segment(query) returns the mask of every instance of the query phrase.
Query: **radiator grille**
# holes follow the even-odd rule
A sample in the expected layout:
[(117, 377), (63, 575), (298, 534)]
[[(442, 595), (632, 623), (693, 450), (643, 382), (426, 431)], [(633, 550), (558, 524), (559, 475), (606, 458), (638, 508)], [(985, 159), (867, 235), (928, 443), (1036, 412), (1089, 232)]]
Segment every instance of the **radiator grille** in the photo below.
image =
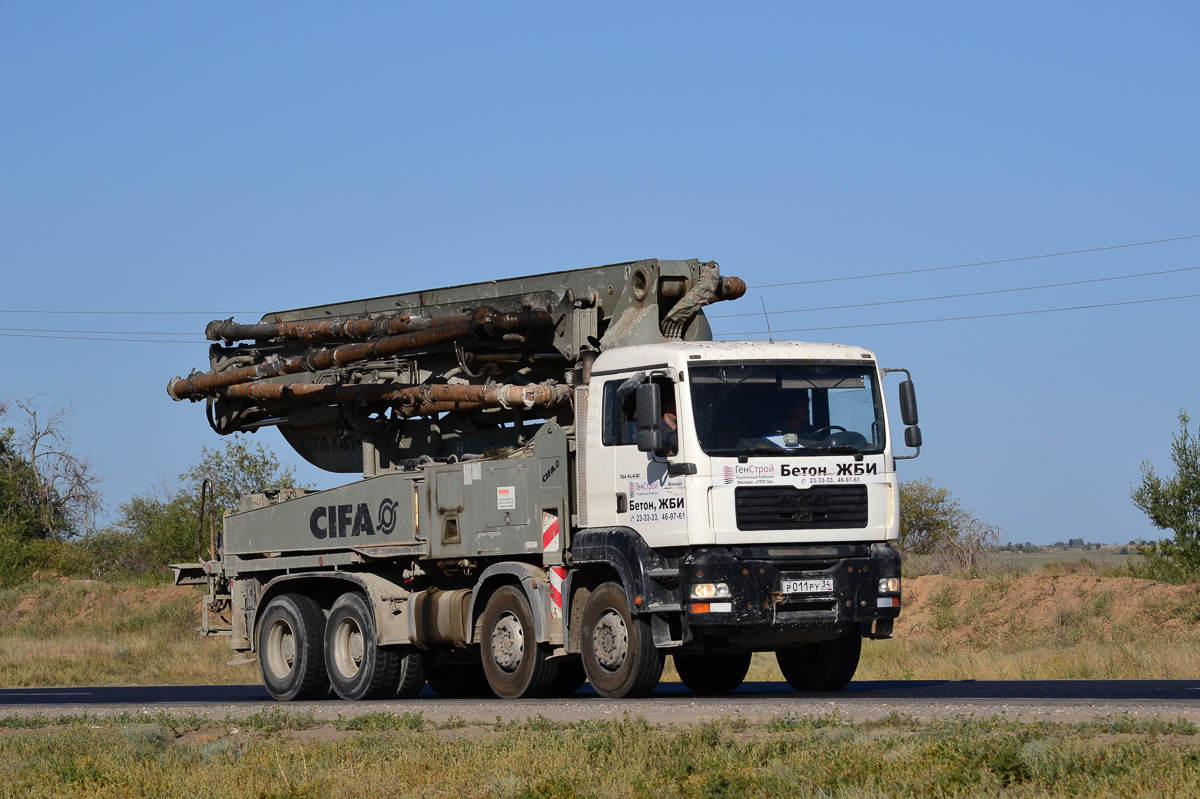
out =
[(735, 489), (736, 516), (738, 529), (745, 531), (801, 529), (863, 528), (867, 526), (868, 511), (866, 486), (862, 484), (848, 485), (825, 485), (802, 489), (786, 486), (742, 486)]

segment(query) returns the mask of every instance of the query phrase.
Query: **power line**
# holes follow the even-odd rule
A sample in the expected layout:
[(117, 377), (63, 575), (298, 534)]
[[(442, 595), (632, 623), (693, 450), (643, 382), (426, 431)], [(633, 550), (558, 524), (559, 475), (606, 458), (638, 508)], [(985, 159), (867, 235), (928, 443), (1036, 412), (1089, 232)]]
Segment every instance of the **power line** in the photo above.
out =
[(769, 284), (754, 285), (749, 288), (781, 287), (818, 284), (943, 271), (1051, 258), (1159, 244), (1200, 238), (1200, 234), (1189, 235), (1155, 240), (1059, 252), (945, 266), (894, 271), (869, 274)]
[[(1074, 306), (1024, 311), (1007, 312), (891, 322), (855, 324), (778, 330), (773, 332), (787, 333), (862, 328), (886, 327), (979, 319), (999, 318), (1042, 314), (1163, 302), (1200, 297), (1200, 294), (1188, 294), (1168, 297)], [(732, 336), (762, 335), (765, 331), (749, 331), (734, 333), (722, 333), (717, 335)]]
[(51, 315), (101, 315), (124, 316), (206, 316), (218, 318), (224, 318), (237, 315), (254, 314), (254, 311), (104, 311), (82, 310), (40, 310), (0, 309), (0, 313), (10, 314)]
[[(1195, 271), (1200, 270), (1200, 266), (1156, 271), (1125, 275), (1039, 285), (915, 298), (830, 306), (825, 306), (768, 312), (774, 315), (850, 309), (920, 302), (974, 297), (1090, 284)], [(709, 319), (717, 319), (758, 316), (758, 312), (722, 315), (709, 315)]]
[(110, 338), (87, 336), (63, 335), (51, 335), (24, 333), (0, 332), (0, 337), (9, 337), (39, 339), (115, 342), (156, 343), (196, 345), (196, 340), (175, 340), (140, 338)]
[(195, 333), (172, 331), (166, 332), (136, 331), (85, 330), (65, 329), (17, 328), (0, 327), (0, 331), (9, 332), (34, 333), (80, 334), (118, 335), (153, 336), (204, 336), (202, 332)]

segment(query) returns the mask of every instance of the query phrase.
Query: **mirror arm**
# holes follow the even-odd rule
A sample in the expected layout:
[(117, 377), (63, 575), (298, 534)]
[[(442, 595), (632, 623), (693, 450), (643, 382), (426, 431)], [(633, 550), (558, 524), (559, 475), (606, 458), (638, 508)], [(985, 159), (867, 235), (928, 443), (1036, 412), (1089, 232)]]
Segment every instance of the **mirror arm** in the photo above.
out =
[(641, 385), (647, 382), (648, 378), (645, 372), (639, 372), (626, 380), (618, 387), (617, 391), (620, 396), (625, 397), (632, 393)]
[(914, 454), (908, 455), (894, 455), (893, 458), (895, 460), (901, 460), (914, 459), (918, 457), (922, 448), (918, 447), (915, 450)]
[(696, 464), (692, 462), (672, 461), (667, 457), (656, 452), (654, 453), (647, 453), (653, 462), (667, 465), (667, 473), (672, 476), (689, 475), (693, 475), (698, 473)]

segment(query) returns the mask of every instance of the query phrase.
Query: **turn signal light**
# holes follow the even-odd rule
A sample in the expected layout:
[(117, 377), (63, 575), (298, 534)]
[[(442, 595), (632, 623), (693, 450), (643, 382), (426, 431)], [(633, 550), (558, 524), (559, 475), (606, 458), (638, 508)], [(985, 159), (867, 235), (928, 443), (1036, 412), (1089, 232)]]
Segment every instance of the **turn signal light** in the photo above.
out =
[(901, 589), (901, 579), (898, 577), (891, 577), (887, 578), (880, 578), (878, 586), (878, 593), (883, 594), (894, 593), (900, 593)]
[(692, 614), (707, 613), (733, 613), (733, 607), (731, 602), (693, 602), (690, 606)]

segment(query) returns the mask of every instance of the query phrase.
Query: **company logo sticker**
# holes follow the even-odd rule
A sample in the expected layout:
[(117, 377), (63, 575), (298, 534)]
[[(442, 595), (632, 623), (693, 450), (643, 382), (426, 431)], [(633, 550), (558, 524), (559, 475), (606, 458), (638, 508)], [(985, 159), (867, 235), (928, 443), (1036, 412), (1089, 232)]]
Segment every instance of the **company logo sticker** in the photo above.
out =
[(381, 501), (377, 514), (378, 524), (373, 520), (368, 503), (330, 505), (315, 507), (310, 515), (310, 533), (317, 539), (366, 536), (373, 536), (377, 534), (390, 535), (396, 528), (398, 503), (390, 498), (385, 498)]

